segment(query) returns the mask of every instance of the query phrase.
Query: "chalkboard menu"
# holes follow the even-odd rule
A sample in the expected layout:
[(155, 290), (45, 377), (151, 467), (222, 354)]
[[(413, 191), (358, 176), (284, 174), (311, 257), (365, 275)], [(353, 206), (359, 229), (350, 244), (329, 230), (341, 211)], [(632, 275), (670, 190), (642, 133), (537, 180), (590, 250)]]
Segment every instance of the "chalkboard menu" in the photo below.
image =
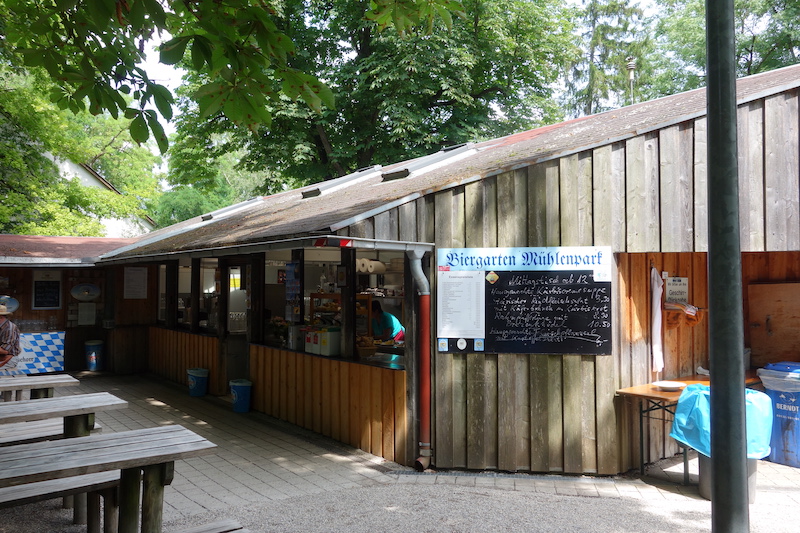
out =
[(59, 280), (35, 280), (34, 284), (32, 309), (59, 309), (61, 306), (61, 284)]
[(593, 271), (501, 271), (487, 277), (485, 285), (486, 324), (485, 351), (495, 353), (590, 354), (595, 355), (611, 355), (611, 283), (594, 281)]
[(611, 300), (614, 256), (610, 247), (583, 247), (467, 248), (437, 248), (437, 318), (436, 322), (437, 352), (475, 352), (610, 355), (612, 332)]

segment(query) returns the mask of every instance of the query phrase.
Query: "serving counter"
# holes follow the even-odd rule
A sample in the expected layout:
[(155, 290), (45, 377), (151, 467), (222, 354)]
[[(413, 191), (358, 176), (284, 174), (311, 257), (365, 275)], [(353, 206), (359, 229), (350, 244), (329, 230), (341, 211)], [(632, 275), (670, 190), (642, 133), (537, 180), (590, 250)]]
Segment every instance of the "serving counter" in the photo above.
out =
[(252, 382), (251, 407), (255, 410), (308, 429), (401, 464), (410, 464), (411, 458), (406, 457), (408, 446), (408, 427), (406, 374), (403, 355), (378, 352), (372, 357), (358, 360), (324, 356), (259, 345), (250, 345), (250, 378)]

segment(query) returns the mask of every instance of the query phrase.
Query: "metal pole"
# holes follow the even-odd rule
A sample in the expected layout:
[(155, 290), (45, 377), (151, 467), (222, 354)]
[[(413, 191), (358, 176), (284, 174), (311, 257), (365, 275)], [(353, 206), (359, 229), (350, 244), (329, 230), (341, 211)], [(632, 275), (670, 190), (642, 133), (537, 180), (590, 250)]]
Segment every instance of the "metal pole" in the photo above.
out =
[(707, 60), (708, 152), (713, 163), (708, 166), (709, 232), (708, 274), (709, 282), (709, 324), (711, 399), (712, 531), (716, 533), (749, 532), (749, 520), (746, 451), (744, 388), (742, 290), (738, 184), (733, 0), (707, 0)]

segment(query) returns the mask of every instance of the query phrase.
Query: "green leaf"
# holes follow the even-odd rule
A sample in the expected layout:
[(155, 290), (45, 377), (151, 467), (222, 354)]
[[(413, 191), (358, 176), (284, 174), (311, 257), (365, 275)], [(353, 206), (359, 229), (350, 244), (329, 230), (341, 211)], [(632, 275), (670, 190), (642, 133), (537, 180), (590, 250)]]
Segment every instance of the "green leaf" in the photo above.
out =
[(155, 105), (163, 117), (167, 120), (171, 120), (173, 115), (172, 104), (174, 100), (173, 96), (169, 89), (160, 84), (152, 84), (149, 88), (154, 100)]
[(164, 43), (159, 47), (160, 55), (159, 61), (164, 64), (169, 65), (174, 65), (180, 62), (183, 58), (187, 46), (192, 37), (182, 36), (170, 40)]
[(220, 112), (220, 111), (230, 95), (231, 91), (231, 86), (226, 84), (218, 83), (209, 83), (200, 88), (196, 93), (195, 97), (198, 102), (201, 118), (207, 118)]
[(136, 2), (141, 1), (145, 7), (145, 11), (150, 19), (159, 28), (167, 29), (166, 15), (159, 0), (136, 0)]
[(114, 18), (115, 8), (116, 10), (115, 1), (107, 0), (93, 0), (85, 4), (89, 19), (93, 22), (95, 26), (92, 30), (99, 33), (106, 30)]
[(168, 139), (160, 122), (159, 122), (155, 113), (149, 113), (145, 112), (146, 120), (155, 138), (157, 144), (161, 153), (165, 153), (168, 149), (169, 144)]
[(25, 64), (29, 66), (44, 66), (47, 56), (41, 49), (23, 49), (21, 51)]
[(306, 104), (318, 113), (322, 112), (322, 108), (323, 104), (332, 109), (335, 105), (333, 92), (324, 84), (312, 76), (299, 71), (286, 69), (278, 73), (282, 79), (282, 89), (285, 94), (293, 99), (302, 98)]
[(142, 113), (140, 111), (130, 124), (129, 129), (132, 139), (139, 144), (145, 143), (149, 137), (149, 129)]
[(145, 21), (146, 12), (145, 11), (144, 2), (138, 0), (134, 0), (128, 4), (130, 8), (126, 16), (127, 20), (128, 20), (132, 27), (140, 27), (144, 25)]
[(191, 49), (192, 65), (197, 70), (201, 70), (206, 63), (211, 67), (212, 61), (212, 49), (209, 40), (205, 37), (196, 35), (193, 40)]

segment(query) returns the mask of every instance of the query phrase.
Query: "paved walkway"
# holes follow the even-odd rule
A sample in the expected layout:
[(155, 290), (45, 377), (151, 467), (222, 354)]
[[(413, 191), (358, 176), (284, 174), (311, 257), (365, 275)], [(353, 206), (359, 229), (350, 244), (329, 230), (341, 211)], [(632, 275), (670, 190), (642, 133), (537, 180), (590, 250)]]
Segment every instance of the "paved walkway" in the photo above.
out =
[[(168, 531), (225, 517), (237, 519), (252, 531), (451, 531), (711, 531), (711, 504), (698, 495), (697, 458), (690, 460), (691, 486), (682, 486), (683, 468), (680, 456), (648, 467), (648, 476), (602, 478), (550, 475), (447, 472), (419, 473), (258, 413), (235, 414), (225, 400), (209, 397), (191, 398), (185, 388), (147, 376), (108, 376), (80, 373), (81, 386), (60, 389), (57, 395), (108, 391), (128, 401), (130, 408), (103, 413), (97, 417), (106, 432), (177, 423), (188, 427), (219, 445), (216, 454), (176, 462), (175, 479), (165, 493), (164, 522)], [(796, 531), (800, 518), (800, 469), (759, 461), (757, 502), (750, 506), (751, 530), (774, 533)], [(0, 512), (0, 533), (22, 533), (47, 531), (78, 532), (86, 528), (69, 524), (69, 512), (61, 510), (56, 500)]]

